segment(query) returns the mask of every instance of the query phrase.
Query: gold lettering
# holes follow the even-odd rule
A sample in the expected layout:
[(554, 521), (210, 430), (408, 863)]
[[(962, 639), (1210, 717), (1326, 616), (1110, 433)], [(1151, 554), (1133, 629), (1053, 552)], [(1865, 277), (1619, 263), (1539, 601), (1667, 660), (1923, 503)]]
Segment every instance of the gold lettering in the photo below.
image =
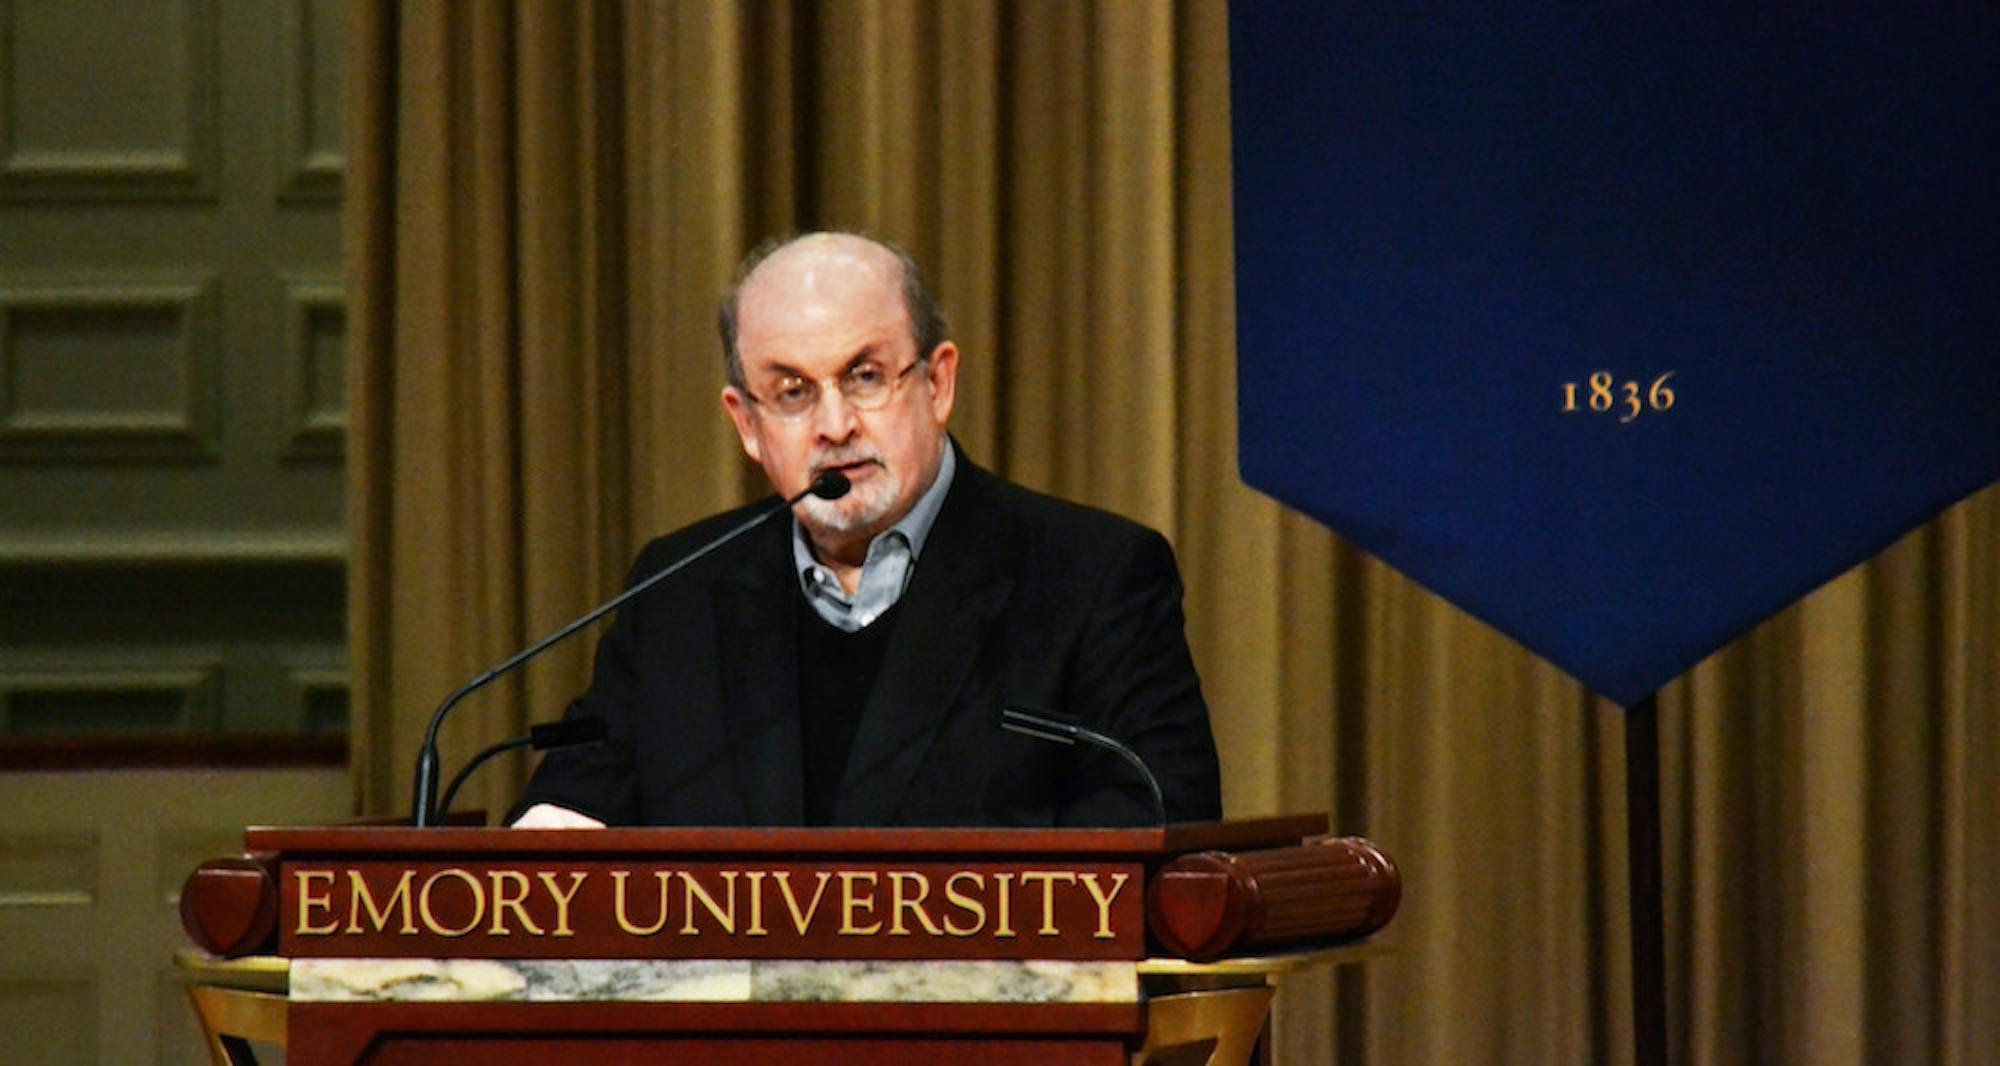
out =
[[(330, 870), (303, 870), (296, 872), (299, 904), (299, 915), (295, 935), (331, 935), (339, 931), (339, 922), (332, 912), (331, 890), (336, 874)], [(316, 908), (324, 908), (328, 913), (328, 922), (323, 926), (310, 924), (311, 912)], [(314, 895), (311, 883), (322, 879), (325, 885), (325, 894)]]
[(414, 935), (418, 932), (413, 919), (411, 889), (414, 876), (414, 870), (405, 870), (384, 905), (378, 909), (360, 870), (349, 869), (348, 873), (354, 905), (350, 912), (350, 919), (345, 931), (349, 934), (359, 934), (363, 932), (360, 919), (364, 909), (372, 922), (376, 932), (382, 932), (387, 924), (392, 907), (399, 907), (401, 918), (400, 935)]
[(659, 886), (659, 920), (649, 927), (641, 928), (633, 924), (627, 916), (626, 893), (626, 883), (630, 871), (616, 869), (612, 874), (614, 885), (614, 917), (620, 928), (628, 934), (636, 936), (650, 936), (659, 933), (666, 924), (668, 916), (668, 885), (671, 874), (667, 871), (656, 871), (655, 875)]
[[(498, 869), (490, 871), (492, 886), (492, 922), (489, 933), (494, 936), (507, 936), (512, 934), (503, 921), (503, 913), (511, 910), (525, 932), (539, 937), (545, 933), (531, 918), (523, 905), (530, 891), (530, 883), (525, 873), (517, 870)], [(511, 893), (504, 891), (509, 884), (517, 890)]]
[(575, 936), (569, 922), (569, 907), (574, 896), (588, 875), (586, 871), (570, 871), (571, 881), (567, 893), (559, 890), (555, 877), (551, 872), (543, 871), (538, 876), (556, 903), (556, 922), (553, 935), (559, 937)]
[[(466, 935), (481, 924), (485, 911), (485, 892), (478, 879), (466, 870), (459, 868), (447, 868), (427, 877), (420, 890), (418, 901), (420, 914), (426, 927), (435, 934), (449, 938)], [(437, 920), (432, 905), (432, 892), (440, 881), (448, 876), (465, 884), (471, 894), (473, 915), (465, 926), (456, 928), (446, 927)]]
[(744, 932), (745, 936), (765, 936), (768, 932), (762, 922), (762, 895), (761, 884), (768, 871), (760, 870), (747, 871), (749, 902), (749, 918)]
[(1054, 923), (1053, 908), (1054, 884), (1059, 881), (1075, 884), (1076, 874), (1070, 871), (1025, 871), (1020, 876), (1024, 887), (1033, 881), (1041, 884), (1043, 897), (1042, 906), (1042, 924), (1038, 932), (1041, 936), (1056, 936), (1060, 933)]
[(699, 935), (695, 923), (695, 900), (699, 900), (725, 933), (733, 935), (735, 930), (736, 888), (737, 871), (721, 871), (726, 887), (727, 908), (726, 912), (689, 871), (681, 871), (680, 876), (684, 890), (684, 923), (681, 929), (682, 935)]
[(816, 887), (806, 910), (801, 914), (790, 883), (790, 871), (778, 871), (774, 875), (795, 925), (797, 933), (802, 936), (806, 934), (831, 877), (829, 872), (822, 870), (817, 873)]
[(1013, 938), (1016, 934), (1011, 925), (1011, 902), (1012, 882), (1015, 876), (1011, 873), (995, 873), (994, 878), (997, 891), (997, 902), (994, 938)]
[[(865, 927), (856, 924), (856, 911), (866, 911), (872, 915), (874, 906), (873, 887), (878, 879), (874, 871), (838, 871), (842, 886), (842, 924), (838, 931), (839, 935), (873, 935), (881, 929), (881, 923), (877, 921)], [(858, 896), (854, 890), (855, 883), (865, 881), (871, 890), (867, 896)]]
[(956, 887), (961, 879), (968, 879), (974, 884), (974, 891), (981, 891), (984, 887), (984, 876), (976, 872), (961, 870), (950, 875), (945, 884), (945, 894), (948, 901), (960, 909), (974, 916), (973, 924), (964, 927), (954, 924), (949, 913), (944, 919), (944, 930), (952, 936), (967, 937), (975, 935), (984, 928), (986, 921), (986, 912), (984, 904), (979, 898), (961, 893)]
[[(892, 907), (890, 935), (910, 935), (902, 920), (906, 912), (912, 914), (930, 936), (939, 936), (943, 933), (922, 907), (930, 891), (930, 885), (926, 876), (914, 871), (890, 871)], [(904, 890), (906, 884), (915, 884), (917, 891), (913, 897), (906, 897)]]
[(1097, 873), (1086, 873), (1082, 875), (1083, 883), (1098, 906), (1099, 916), (1098, 928), (1093, 937), (1100, 939), (1116, 939), (1110, 925), (1110, 907), (1129, 879), (1129, 874), (1120, 872), (1112, 875), (1113, 879), (1112, 886), (1108, 894), (1102, 890)]

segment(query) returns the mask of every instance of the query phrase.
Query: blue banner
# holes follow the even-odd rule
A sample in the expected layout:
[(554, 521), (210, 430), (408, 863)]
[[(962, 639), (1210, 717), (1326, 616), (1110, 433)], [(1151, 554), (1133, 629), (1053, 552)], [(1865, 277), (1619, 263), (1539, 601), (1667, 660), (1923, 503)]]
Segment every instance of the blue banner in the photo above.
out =
[(1983, 7), (1402, 4), (1238, 2), (1230, 12), (1242, 476), (1308, 515), (1627, 706), (2000, 473), (2000, 14)]

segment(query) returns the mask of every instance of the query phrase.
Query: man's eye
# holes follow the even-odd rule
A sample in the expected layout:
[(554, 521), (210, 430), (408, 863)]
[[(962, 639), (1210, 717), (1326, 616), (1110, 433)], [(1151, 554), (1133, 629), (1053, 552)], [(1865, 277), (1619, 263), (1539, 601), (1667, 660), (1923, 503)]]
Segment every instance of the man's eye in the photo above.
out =
[(780, 383), (774, 394), (775, 403), (787, 406), (802, 404), (810, 400), (814, 391), (814, 386), (807, 382), (794, 379)]
[(847, 384), (852, 388), (871, 389), (880, 386), (884, 380), (884, 375), (880, 369), (872, 366), (856, 367), (847, 374)]

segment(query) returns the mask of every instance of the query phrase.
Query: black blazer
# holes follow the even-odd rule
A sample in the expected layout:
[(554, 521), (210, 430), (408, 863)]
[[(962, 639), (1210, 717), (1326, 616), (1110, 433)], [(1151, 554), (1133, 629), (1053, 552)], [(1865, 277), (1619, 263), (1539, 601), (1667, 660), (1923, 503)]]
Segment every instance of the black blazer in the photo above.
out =
[[(1184, 635), (1180, 580), (1169, 545), (1158, 534), (1127, 520), (1017, 487), (973, 466), (960, 452), (956, 475), (908, 584), (875, 688), (863, 710), (832, 817), (840, 825), (1117, 825), (1150, 823), (1152, 804), (1137, 774), (1115, 757), (1004, 733), (997, 724), (1003, 707), (1021, 706), (1067, 714), (1132, 746), (1160, 777), (1171, 821), (1220, 818), (1219, 772), (1208, 718)], [(807, 610), (793, 566), (790, 523), (781, 516), (626, 605), (599, 644), (592, 687), (566, 713), (604, 718), (610, 734), (605, 744), (551, 752), (535, 772), (515, 813), (539, 801), (560, 804), (613, 824), (799, 825), (804, 816), (796, 612)], [(772, 500), (708, 519), (648, 544), (632, 569), (633, 581), (654, 573)]]

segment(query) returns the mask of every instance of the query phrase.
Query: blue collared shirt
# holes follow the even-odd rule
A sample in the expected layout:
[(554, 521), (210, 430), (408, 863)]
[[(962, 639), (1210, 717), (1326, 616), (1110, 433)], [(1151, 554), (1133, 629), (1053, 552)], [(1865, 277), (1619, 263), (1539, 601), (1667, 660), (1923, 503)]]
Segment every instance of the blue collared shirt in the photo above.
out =
[(898, 602), (914, 571), (914, 567), (948, 491), (955, 472), (955, 451), (947, 442), (936, 478), (903, 518), (870, 541), (855, 594), (850, 597), (835, 574), (815, 560), (806, 530), (794, 516), (793, 555), (805, 598), (823, 620), (845, 632), (854, 632), (872, 623)]

